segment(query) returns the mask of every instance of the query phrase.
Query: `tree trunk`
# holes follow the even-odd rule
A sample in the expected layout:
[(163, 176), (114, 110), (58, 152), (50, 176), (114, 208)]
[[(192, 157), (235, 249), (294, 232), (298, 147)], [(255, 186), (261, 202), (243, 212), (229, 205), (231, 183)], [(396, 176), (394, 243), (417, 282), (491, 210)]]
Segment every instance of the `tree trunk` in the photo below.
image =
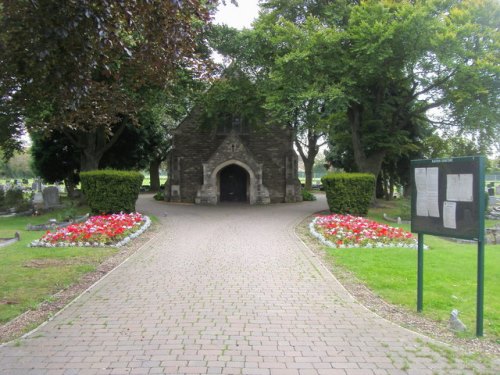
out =
[[(375, 177), (375, 183), (381, 170), (382, 164), (386, 154), (386, 150), (379, 150), (372, 152), (368, 155), (365, 153), (361, 138), (362, 105), (356, 104), (352, 104), (348, 111), (348, 116), (351, 129), (351, 133), (353, 146), (353, 151), (356, 164), (360, 172), (365, 173), (372, 173)], [(375, 185), (374, 188), (374, 192), (372, 201), (375, 202), (376, 197), (375, 194)]]
[(301, 157), (304, 164), (305, 174), (305, 179), (304, 190), (312, 190), (313, 169), (316, 156), (318, 154), (319, 150), (318, 140), (322, 137), (313, 130), (308, 128), (307, 133), (307, 144), (302, 143), (297, 137), (299, 136), (297, 134), (294, 140), (295, 145)]
[(84, 150), (81, 150), (80, 163), (80, 169), (82, 172), (87, 171), (97, 170), (99, 166), (100, 159), (102, 158), (102, 154), (99, 155), (90, 151), (86, 149), (82, 149)]
[(303, 160), (304, 164), (305, 174), (305, 187), (304, 185), (305, 190), (311, 190), (312, 188), (313, 173), (314, 161), (314, 157), (312, 160), (308, 159)]
[(108, 138), (104, 127), (99, 127), (91, 131), (80, 131), (75, 134), (71, 133), (67, 130), (63, 130), (64, 134), (68, 137), (73, 144), (80, 149), (80, 171), (86, 171), (97, 170), (101, 159), (105, 152), (111, 148), (115, 144), (125, 127), (126, 123), (123, 121), (111, 138)]
[(156, 192), (160, 190), (160, 179), (159, 168), (161, 163), (161, 159), (155, 159), (151, 161), (150, 162), (149, 166), (150, 182), (150, 191), (155, 192)]
[(394, 180), (391, 176), (389, 186), (389, 200), (393, 200), (394, 199), (394, 195), (395, 185)]
[(68, 198), (72, 198), (74, 193), (75, 187), (75, 185), (71, 178), (65, 178), (64, 181), (65, 186)]

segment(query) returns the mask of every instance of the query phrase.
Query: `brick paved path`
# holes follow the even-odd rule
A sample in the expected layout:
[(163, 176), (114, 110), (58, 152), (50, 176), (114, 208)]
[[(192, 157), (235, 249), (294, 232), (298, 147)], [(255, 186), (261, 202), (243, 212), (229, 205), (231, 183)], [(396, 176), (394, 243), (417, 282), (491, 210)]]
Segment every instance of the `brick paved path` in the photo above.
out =
[[(473, 373), (460, 358), (450, 359), (449, 349), (437, 349), (435, 343), (389, 323), (366, 310), (352, 299), (294, 235), (293, 227), (308, 214), (326, 207), (324, 202), (262, 206), (225, 205), (217, 207), (204, 207), (185, 205), (152, 204), (151, 195), (141, 199), (139, 208), (159, 215), (163, 226), (163, 231), (126, 262), (46, 325), (26, 338), (0, 348), (0, 374), (253, 374), (286, 375), (333, 374), (454, 374)], [(479, 368), (480, 373), (494, 372), (499, 368), (494, 365), (489, 369)]]

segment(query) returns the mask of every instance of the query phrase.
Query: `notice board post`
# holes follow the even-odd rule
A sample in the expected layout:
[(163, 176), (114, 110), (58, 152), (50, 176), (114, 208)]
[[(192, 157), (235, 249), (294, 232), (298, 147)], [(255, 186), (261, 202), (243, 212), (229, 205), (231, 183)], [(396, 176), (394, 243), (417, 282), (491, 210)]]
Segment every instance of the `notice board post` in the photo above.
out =
[(412, 192), (411, 207), (411, 231), (418, 234), (417, 304), (417, 311), (423, 311), (423, 235), (427, 234), (471, 240), (477, 241), (478, 246), (477, 267), (477, 293), (476, 336), (483, 336), (484, 273), (484, 219), (485, 211), (484, 174), (485, 162), (483, 156), (473, 156), (454, 158), (415, 160), (411, 161)]

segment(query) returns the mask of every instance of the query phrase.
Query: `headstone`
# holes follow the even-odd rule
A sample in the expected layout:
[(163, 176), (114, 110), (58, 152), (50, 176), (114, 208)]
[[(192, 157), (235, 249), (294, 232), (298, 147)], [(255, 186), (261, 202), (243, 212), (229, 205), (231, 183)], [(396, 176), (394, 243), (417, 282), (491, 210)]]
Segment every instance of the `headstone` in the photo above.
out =
[(43, 195), (44, 208), (48, 209), (60, 206), (59, 191), (57, 187), (53, 186), (49, 186), (49, 187), (44, 188), (42, 193)]
[(489, 200), (488, 203), (489, 207), (494, 207), (496, 204), (496, 197), (494, 196), (489, 196)]
[(44, 203), (43, 194), (40, 192), (36, 190), (33, 191), (36, 193), (34, 193), (32, 202), (34, 207), (37, 211), (44, 208)]
[(496, 195), (500, 195), (500, 185), (497, 185), (496, 188)]
[(40, 177), (37, 177), (32, 185), (32, 190), (35, 192), (42, 192), (43, 190), (43, 186), (42, 181)]

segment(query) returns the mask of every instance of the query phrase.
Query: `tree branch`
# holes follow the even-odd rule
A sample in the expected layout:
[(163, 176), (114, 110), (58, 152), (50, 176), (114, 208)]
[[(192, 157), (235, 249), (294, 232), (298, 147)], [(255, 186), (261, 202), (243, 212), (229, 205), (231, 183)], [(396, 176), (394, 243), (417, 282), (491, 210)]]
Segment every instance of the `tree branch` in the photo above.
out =
[(124, 130), (126, 125), (125, 121), (122, 121), (122, 123), (118, 129), (113, 135), (113, 136), (107, 144), (103, 147), (102, 152), (104, 153), (112, 147), (116, 142)]
[(82, 148), (83, 146), (80, 142), (79, 143), (68, 130), (65, 126), (61, 130), (64, 135), (69, 139), (72, 144), (78, 148)]

